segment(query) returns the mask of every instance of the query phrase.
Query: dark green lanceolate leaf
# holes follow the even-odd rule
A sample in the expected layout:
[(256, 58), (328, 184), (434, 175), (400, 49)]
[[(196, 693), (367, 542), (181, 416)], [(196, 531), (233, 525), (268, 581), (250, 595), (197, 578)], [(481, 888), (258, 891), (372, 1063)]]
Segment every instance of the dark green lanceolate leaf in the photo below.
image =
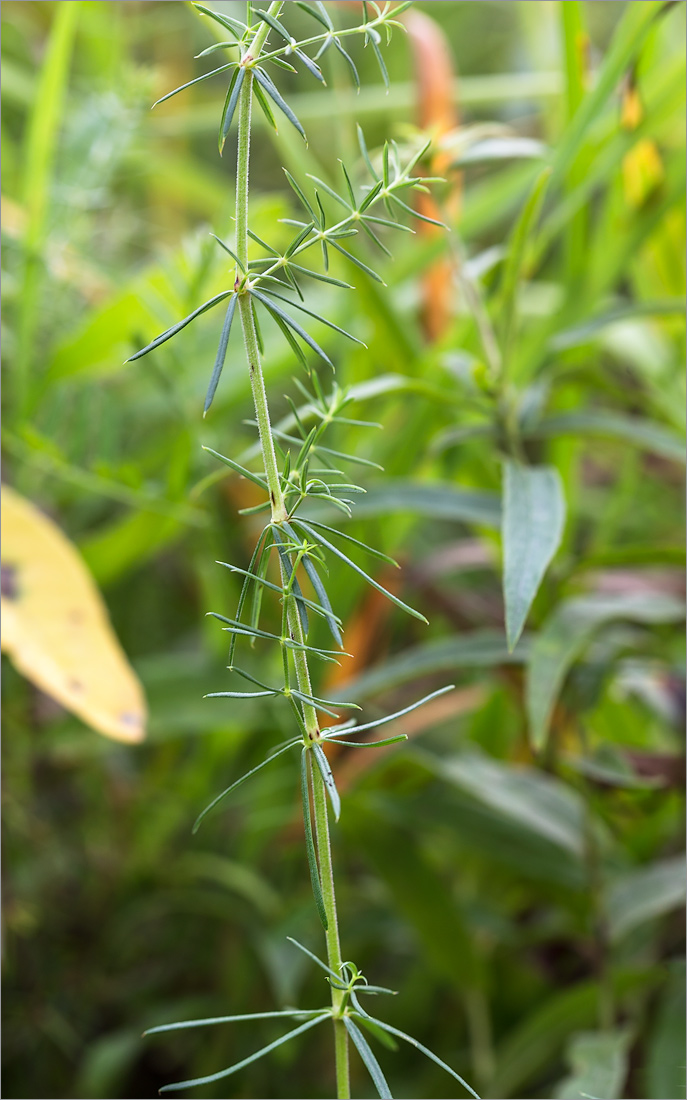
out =
[(541, 750), (545, 745), (555, 704), (568, 671), (583, 651), (596, 630), (609, 621), (626, 619), (648, 624), (679, 621), (684, 615), (684, 606), (675, 599), (658, 593), (613, 597), (578, 597), (565, 602), (554, 613), (534, 640), (531, 647), (526, 676), (526, 704), (531, 742), (535, 750)]
[(314, 898), (318, 914), (324, 929), (328, 930), (328, 921), (324, 904), (313, 835), (310, 803), (308, 750), (304, 748), (301, 754), (301, 789), (304, 825), (306, 850)]
[(631, 1032), (625, 1029), (606, 1032), (586, 1032), (575, 1035), (571, 1041), (568, 1053), (568, 1057), (573, 1073), (555, 1089), (556, 1100), (576, 1100), (580, 1097), (592, 1097), (596, 1100), (614, 1100), (623, 1094), (627, 1074)]
[(217, 1073), (164, 1086), (160, 1090), (160, 1094), (194, 1087), (215, 1082), (231, 1075), (287, 1042), (315, 1026), (324, 1020), (330, 1018), (330, 1013), (326, 1012), (316, 1017), (269, 1044), (245, 1059), (224, 1070)]
[(685, 451), (684, 440), (680, 435), (661, 424), (639, 417), (627, 415), (610, 410), (597, 410), (593, 409), (554, 415), (542, 420), (526, 433), (532, 437), (554, 437), (559, 435), (588, 436), (622, 441), (680, 463), (685, 463)]
[(581, 798), (574, 790), (561, 781), (531, 768), (517, 768), (503, 764), (483, 754), (472, 751), (448, 758), (441, 758), (422, 752), (421, 760), (446, 782), (459, 787), (514, 825), (540, 836), (558, 848), (581, 858), (584, 854), (585, 836), (585, 808)]
[(219, 150), (221, 156), (233, 118), (246, 72), (245, 68), (239, 67), (234, 74), (231, 81), (226, 96), (220, 126), (218, 142)]
[(285, 101), (272, 81), (264, 70), (257, 67), (252, 70), (255, 78), (269, 97), (270, 97), (307, 142), (305, 131), (303, 127), (295, 114)]
[(392, 1098), (392, 1094), (377, 1060), (366, 1040), (350, 1016), (344, 1016), (344, 1025), (359, 1053), (381, 1098)]
[(329, 357), (307, 332), (287, 313), (273, 301), (254, 287), (250, 292), (252, 297), (258, 300), (276, 320), (278, 319), (300, 336), (309, 347), (333, 369), (333, 365)]
[(332, 771), (326, 756), (321, 746), (314, 744), (312, 748), (318, 767), (334, 812), (335, 820), (339, 820), (341, 809), (341, 803), (340, 799)]
[(232, 289), (216, 295), (194, 311), (181, 321), (177, 323), (157, 337), (148, 345), (127, 359), (126, 362), (132, 362), (144, 356), (174, 336), (196, 318), (214, 306), (234, 293)]
[(354, 684), (356, 697), (363, 699), (405, 683), (410, 683), (421, 677), (442, 672), (454, 675), (458, 669), (487, 668), (510, 663), (524, 663), (527, 659), (529, 639), (522, 638), (515, 651), (509, 654), (501, 630), (484, 629), (463, 634), (436, 639), (410, 647), (380, 664), (367, 670), (346, 686), (348, 691)]
[(292, 523), (297, 526), (311, 536), (315, 542), (325, 547), (338, 558), (348, 565), (373, 587), (384, 595), (397, 606), (415, 618), (426, 623), (427, 621), (424, 615), (412, 608), (386, 589), (371, 577), (340, 550), (302, 520), (293, 519)]
[(607, 915), (610, 937), (615, 940), (620, 938), (646, 921), (657, 918), (685, 904), (686, 876), (685, 863), (682, 856), (655, 862), (624, 875), (611, 883), (607, 891)]
[(547, 568), (560, 545), (565, 521), (565, 503), (562, 482), (555, 467), (530, 467), (509, 460), (504, 463), (502, 536), (503, 544), (503, 589), (508, 650), (513, 650), (522, 632), (530, 608)]
[(212, 403), (225, 361), (229, 338), (236, 307), (237, 295), (234, 295), (229, 304), (225, 318), (215, 363), (205, 399), (203, 415), (206, 415)]
[(209, 812), (230, 793), (253, 775), (259, 771), (274, 759), (286, 752), (300, 742), (301, 738), (295, 738), (269, 756), (255, 767), (251, 769), (219, 794), (216, 798), (211, 801), (198, 816), (193, 826), (192, 833), (196, 833), (202, 821)]
[(253, 89), (256, 99), (270, 127), (276, 132), (278, 131), (277, 123), (271, 108), (263, 90), (258, 82), (254, 82)]

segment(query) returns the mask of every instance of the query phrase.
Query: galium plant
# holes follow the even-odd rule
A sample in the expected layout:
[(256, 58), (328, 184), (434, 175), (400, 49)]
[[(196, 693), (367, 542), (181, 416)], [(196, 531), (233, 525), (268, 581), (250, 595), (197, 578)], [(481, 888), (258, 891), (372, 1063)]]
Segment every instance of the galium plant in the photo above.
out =
[[(452, 688), (438, 690), (400, 711), (373, 722), (340, 721), (341, 709), (360, 710), (353, 702), (332, 701), (314, 694), (312, 662), (333, 662), (343, 649), (341, 622), (331, 605), (323, 577), (332, 558), (356, 572), (408, 614), (424, 621), (425, 617), (383, 587), (340, 547), (342, 542), (390, 564), (393, 559), (302, 511), (312, 501), (350, 514), (352, 497), (363, 489), (347, 481), (338, 463), (366, 461), (331, 449), (322, 442), (329, 425), (369, 426), (348, 416), (349, 396), (334, 383), (328, 391), (309, 364), (308, 352), (334, 368), (326, 352), (294, 315), (295, 311), (324, 324), (353, 340), (358, 338), (306, 307), (303, 286), (312, 279), (349, 290), (353, 287), (328, 273), (332, 249), (380, 283), (380, 276), (342, 243), (362, 231), (382, 252), (388, 250), (380, 235), (387, 230), (411, 231), (401, 218), (421, 216), (408, 204), (409, 192), (426, 189), (428, 178), (413, 174), (428, 146), (420, 147), (404, 165), (394, 142), (386, 143), (377, 168), (358, 129), (361, 157), (369, 178), (362, 184), (342, 163), (342, 194), (315, 176), (307, 186), (284, 171), (303, 211), (300, 220), (287, 220), (295, 234), (286, 248), (280, 250), (256, 235), (249, 225), (249, 180), (251, 121), (254, 100), (274, 127), (280, 114), (305, 138), (304, 128), (274, 82), (275, 70), (297, 71), (299, 65), (323, 83), (319, 60), (332, 47), (343, 56), (358, 87), (358, 71), (343, 42), (360, 37), (374, 54), (385, 82), (389, 82), (380, 46), (400, 24), (396, 17), (410, 4), (362, 4), (362, 23), (342, 30), (335, 29), (325, 3), (295, 3), (319, 25), (316, 33), (297, 42), (282, 21), (284, 2), (274, 2), (264, 11), (248, 1), (245, 23), (196, 3), (195, 7), (232, 35), (200, 54), (235, 50), (235, 58), (165, 95), (158, 103), (215, 74), (230, 75), (219, 130), (220, 154), (235, 118), (238, 128), (234, 242), (214, 238), (232, 260), (233, 285), (208, 300), (133, 356), (135, 360), (155, 350), (203, 313), (225, 301), (226, 311), (203, 413), (209, 411), (224, 367), (232, 325), (238, 313), (254, 402), (262, 469), (248, 469), (233, 458), (211, 451), (214, 457), (258, 486), (265, 494), (262, 503), (242, 511), (268, 516), (247, 568), (221, 563), (244, 579), (234, 617), (212, 612), (231, 636), (228, 668), (247, 681), (252, 690), (212, 692), (210, 696), (230, 699), (283, 697), (292, 712), (295, 734), (215, 798), (198, 817), (195, 826), (239, 785), (282, 754), (299, 750), (305, 844), (315, 904), (326, 936), (326, 963), (301, 944), (291, 941), (326, 973), (332, 999), (326, 1007), (183, 1021), (150, 1029), (147, 1034), (254, 1019), (283, 1018), (297, 1022), (297, 1026), (244, 1060), (210, 1075), (163, 1086), (166, 1093), (219, 1081), (328, 1019), (333, 1022), (337, 1096), (350, 1097), (349, 1040), (354, 1044), (380, 1096), (392, 1094), (364, 1032), (383, 1038), (385, 1034), (407, 1041), (448, 1072), (473, 1096), (477, 1095), (458, 1074), (418, 1041), (367, 1012), (360, 998), (393, 992), (369, 983), (353, 962), (345, 961), (341, 950), (330, 839), (329, 813), (338, 821), (342, 805), (324, 747), (330, 743), (369, 748), (405, 739), (405, 735), (358, 743), (356, 735), (396, 719)], [(299, 408), (291, 399), (292, 427), (287, 433), (272, 427), (263, 374), (261, 322), (271, 318), (309, 378), (312, 389), (295, 382), (306, 403)], [(282, 683), (265, 683), (235, 662), (238, 645), (271, 642), (281, 648)], [(277, 635), (262, 628), (261, 607), (266, 595), (281, 602), (281, 631)], [(319, 618), (325, 622), (337, 648), (323, 648), (312, 639), (311, 623)], [(280, 584), (268, 579), (269, 562), (276, 559)], [(321, 253), (321, 268), (310, 261), (313, 248)], [(325, 207), (334, 204), (338, 219), (329, 220)], [(250, 241), (259, 247), (259, 256), (249, 259)], [(321, 714), (336, 721), (324, 726)]]

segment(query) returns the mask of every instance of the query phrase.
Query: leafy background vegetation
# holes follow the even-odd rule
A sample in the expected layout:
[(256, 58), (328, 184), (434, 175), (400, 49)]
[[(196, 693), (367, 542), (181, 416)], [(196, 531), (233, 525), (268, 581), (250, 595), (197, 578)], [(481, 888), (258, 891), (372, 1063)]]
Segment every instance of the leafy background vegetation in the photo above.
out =
[[(416, 142), (418, 126), (434, 136), (432, 170), (446, 177), (435, 208), (453, 232), (397, 236), (382, 289), (342, 261), (336, 272), (361, 288), (352, 296), (318, 286), (323, 311), (367, 342), (367, 349), (315, 332), (360, 400), (353, 414), (383, 423), (383, 432), (337, 427), (332, 444), (386, 469), (360, 468), (368, 489), (347, 529), (403, 561), (403, 575), (375, 574), (429, 617), (426, 629), (336, 569), (328, 584), (354, 657), (320, 685), (362, 703), (372, 719), (452, 680), (458, 689), (398, 725), (411, 742), (382, 756), (338, 754), (332, 761), (346, 804), (334, 839), (346, 948), (372, 981), (400, 989), (387, 1017), (457, 1066), (487, 1097), (684, 1096), (681, 827), (683, 808), (681, 633), (684, 229), (684, 5), (656, 3), (452, 3), (415, 5), (445, 31), (417, 20), (387, 53), (392, 89), (386, 96), (372, 58), (356, 53), (364, 88), (355, 98), (344, 65), (331, 67), (328, 92), (299, 82), (290, 98), (311, 139), (262, 127), (254, 142), (252, 216), (255, 231), (295, 211), (271, 142), (292, 171), (334, 180), (338, 157), (357, 162), (356, 117), (373, 148), (390, 130), (401, 144)], [(191, 55), (208, 46), (208, 29), (188, 5), (175, 3), (4, 3), (3, 8), (4, 478), (53, 516), (78, 546), (102, 589), (120, 638), (147, 689), (149, 737), (139, 749), (111, 744), (63, 712), (3, 662), (5, 866), (5, 1095), (16, 1097), (153, 1096), (161, 1083), (246, 1057), (259, 1043), (240, 1026), (142, 1042), (141, 1030), (164, 1020), (321, 1002), (323, 983), (285, 938), (320, 943), (304, 861), (295, 763), (262, 773), (191, 839), (190, 826), (202, 805), (291, 731), (278, 707), (201, 699), (226, 685), (226, 643), (204, 611), (232, 612), (239, 588), (217, 559), (247, 563), (254, 532), (235, 512), (256, 502), (251, 484), (210, 465), (202, 444), (236, 456), (254, 446), (248, 378), (229, 359), (209, 418), (199, 416), (219, 334), (212, 313), (143, 361), (121, 365), (130, 354), (226, 285), (226, 264), (208, 231), (231, 233), (233, 148), (214, 154), (218, 91), (210, 81), (150, 112), (149, 103), (200, 72)], [(568, 502), (564, 536), (513, 654), (505, 646), (500, 528), (503, 459), (517, 455), (558, 469)], [(319, 1096), (330, 1077), (329, 1051), (305, 1038), (232, 1080), (233, 1096)], [(447, 1080), (407, 1048), (382, 1057), (395, 1096), (447, 1096)], [(277, 416), (287, 416), (297, 365), (276, 332), (266, 330), (266, 373)], [(528, 228), (519, 218), (545, 163), (553, 170)], [(492, 383), (499, 339), (508, 350), (509, 401)]]

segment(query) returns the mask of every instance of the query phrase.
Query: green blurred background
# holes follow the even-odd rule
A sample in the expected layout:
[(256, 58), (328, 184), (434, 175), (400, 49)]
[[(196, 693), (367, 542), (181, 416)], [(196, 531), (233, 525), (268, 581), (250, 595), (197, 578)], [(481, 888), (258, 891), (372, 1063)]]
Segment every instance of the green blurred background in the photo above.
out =
[[(333, 64), (326, 93), (303, 77), (282, 80), (310, 139), (256, 130), (252, 171), (252, 228), (275, 241), (275, 220), (293, 212), (279, 165), (335, 179), (338, 156), (356, 164), (355, 118), (374, 147), (388, 135), (411, 141), (420, 123), (442, 137), (439, 209), (452, 224), (452, 236), (397, 235), (382, 289), (356, 271), (357, 295), (318, 289), (310, 300), (367, 342), (366, 350), (323, 335), (342, 384), (360, 387), (354, 415), (382, 422), (384, 432), (341, 430), (330, 443), (386, 467), (358, 472), (370, 490), (349, 530), (403, 561), (402, 593), (432, 620), (429, 629), (405, 618), (334, 568), (329, 591), (357, 655), (338, 680), (372, 718), (448, 681), (459, 685), (449, 704), (416, 723), (407, 749), (335, 760), (346, 803), (334, 842), (345, 953), (374, 981), (400, 990), (385, 1018), (423, 1040), (489, 1097), (684, 1097), (682, 920), (683, 644), (673, 604), (681, 598), (684, 242), (684, 4), (418, 2), (445, 32), (453, 67), (448, 127), (428, 103), (418, 29), (389, 48), (390, 94), (366, 54), (356, 52), (364, 89), (354, 97), (344, 68)], [(295, 768), (288, 760), (262, 774), (191, 838), (190, 825), (208, 800), (292, 730), (281, 708), (201, 699), (227, 684), (225, 638), (205, 611), (233, 613), (238, 587), (216, 559), (246, 565), (255, 528), (236, 511), (255, 502), (244, 481), (217, 475), (201, 444), (237, 456), (252, 445), (250, 392), (236, 335), (212, 412), (203, 422), (202, 404), (219, 332), (212, 312), (142, 361), (122, 366), (126, 357), (226, 285), (226, 265), (208, 231), (231, 237), (233, 147), (217, 157), (216, 132), (225, 85), (211, 79), (150, 112), (152, 101), (202, 71), (193, 56), (213, 41), (212, 27), (185, 2), (6, 2), (2, 6), (4, 479), (53, 517), (79, 548), (104, 594), (118, 635), (147, 692), (150, 718), (147, 741), (135, 749), (109, 742), (61, 710), (3, 660), (4, 770), (4, 1094), (8, 1097), (148, 1097), (166, 1082), (228, 1066), (279, 1033), (267, 1022), (142, 1041), (142, 1029), (165, 1020), (322, 1003), (327, 990), (285, 936), (322, 948), (304, 860)], [(565, 541), (534, 605), (529, 634), (511, 658), (505, 652), (498, 535), (501, 448), (472, 306), (480, 298), (487, 324), (498, 303), (498, 269), (515, 217), (546, 154), (571, 155), (547, 197), (519, 301), (522, 341), (515, 372), (527, 455), (559, 467), (570, 510)], [(333, 1090), (330, 1047), (318, 1031), (199, 1096), (319, 1097)], [(570, 670), (554, 713), (549, 750), (536, 761), (528, 747), (524, 670), (542, 631)], [(627, 8), (656, 8), (656, 23), (570, 146), (578, 105), (611, 55)], [(455, 1096), (450, 1079), (408, 1048), (380, 1054), (395, 1097)], [(276, 333), (266, 331), (266, 372), (275, 418), (285, 415), (297, 366)], [(500, 147), (499, 158), (463, 163), (464, 151), (485, 137), (536, 139), (548, 148)], [(439, 281), (443, 306), (432, 320), (428, 296)], [(369, 1095), (357, 1066), (353, 1095)], [(463, 282), (451, 282), (449, 263), (463, 267)]]

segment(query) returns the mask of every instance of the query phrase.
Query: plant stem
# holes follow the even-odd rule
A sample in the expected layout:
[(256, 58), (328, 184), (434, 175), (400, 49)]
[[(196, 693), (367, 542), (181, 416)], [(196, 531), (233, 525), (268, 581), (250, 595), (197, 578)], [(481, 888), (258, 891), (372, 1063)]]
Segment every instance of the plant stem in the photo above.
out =
[[(273, 439), (258, 341), (249, 293), (239, 293), (238, 302), (266, 479), (269, 487), (272, 523), (280, 525), (287, 519)], [(328, 962), (331, 969), (340, 974), (342, 961), (339, 936), (325, 786), (317, 766), (311, 768), (316, 840), (322, 891), (328, 925), (326, 936)], [(238, 107), (238, 139), (236, 189), (236, 254), (243, 268), (247, 271), (248, 249), (248, 193), (250, 154), (250, 140), (253, 73), (247, 68), (240, 93)], [(348, 1036), (341, 1016), (343, 993), (331, 986), (334, 1030), (337, 1095), (340, 1100), (348, 1100), (350, 1093), (348, 1054)], [(292, 650), (298, 686), (302, 693), (312, 695), (307, 655), (302, 649)], [(301, 646), (305, 640), (295, 597), (290, 595), (286, 597), (288, 627), (293, 640)], [(303, 713), (306, 730), (311, 742), (320, 739), (316, 708), (304, 703)], [(248, 52), (253, 59), (257, 57), (267, 35), (268, 27), (263, 23), (258, 29)], [(276, 16), (281, 8), (282, 3), (271, 3), (269, 13)], [(237, 269), (237, 283), (242, 275)]]

